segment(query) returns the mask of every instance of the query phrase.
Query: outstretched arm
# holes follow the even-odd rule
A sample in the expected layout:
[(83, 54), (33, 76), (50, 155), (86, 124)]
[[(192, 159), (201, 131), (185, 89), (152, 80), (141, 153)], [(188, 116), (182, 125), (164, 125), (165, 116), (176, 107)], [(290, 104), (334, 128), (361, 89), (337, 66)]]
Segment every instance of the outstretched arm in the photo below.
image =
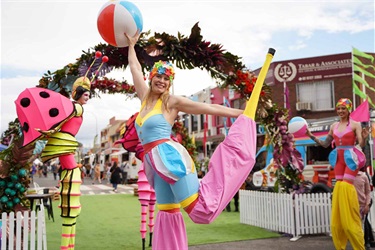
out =
[(327, 148), (330, 145), (333, 140), (332, 132), (333, 126), (332, 124), (329, 132), (325, 140), (324, 141), (317, 138), (313, 135), (309, 129), (306, 130), (306, 135), (308, 136), (315, 142), (319, 145), (325, 147), (323, 148)]
[(212, 104), (202, 103), (195, 102), (185, 97), (179, 96), (171, 96), (170, 99), (170, 108), (187, 113), (192, 114), (206, 114), (219, 116), (226, 117), (238, 117), (241, 113), (242, 115), (243, 111), (244, 110), (231, 108), (216, 104)]
[(135, 36), (131, 37), (129, 37), (126, 33), (125, 35), (128, 41), (129, 46), (128, 49), (128, 59), (129, 65), (133, 79), (133, 81), (137, 95), (141, 100), (142, 102), (148, 91), (148, 87), (146, 83), (144, 81), (144, 76), (142, 70), (142, 68), (138, 60), (135, 49), (134, 47), (137, 42), (139, 38), (139, 31)]

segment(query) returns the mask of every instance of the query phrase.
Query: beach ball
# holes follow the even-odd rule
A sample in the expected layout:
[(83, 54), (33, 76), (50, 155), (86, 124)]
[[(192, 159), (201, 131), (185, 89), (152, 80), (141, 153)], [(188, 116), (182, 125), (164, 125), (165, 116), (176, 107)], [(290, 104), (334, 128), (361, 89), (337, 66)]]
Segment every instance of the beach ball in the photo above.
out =
[(291, 119), (288, 124), (288, 129), (289, 133), (291, 133), (296, 137), (300, 137), (304, 135), (305, 135), (306, 131), (308, 125), (305, 119), (301, 117), (296, 116)]
[(99, 12), (97, 20), (97, 24), (98, 30), (102, 38), (109, 44), (116, 47), (127, 47), (128, 45), (124, 33), (126, 33), (130, 36), (134, 36), (138, 29), (140, 33), (143, 28), (143, 19), (141, 13), (135, 4), (131, 2), (127, 1), (109, 1), (103, 6)]

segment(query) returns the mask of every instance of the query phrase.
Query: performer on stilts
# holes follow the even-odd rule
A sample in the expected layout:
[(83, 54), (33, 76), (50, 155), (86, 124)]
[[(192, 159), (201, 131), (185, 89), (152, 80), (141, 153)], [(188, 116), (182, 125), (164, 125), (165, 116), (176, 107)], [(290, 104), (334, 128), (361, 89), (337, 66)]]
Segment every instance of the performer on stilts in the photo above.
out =
[[(16, 101), (17, 113), (22, 129), (24, 140), (23, 145), (25, 146), (38, 140), (47, 140), (47, 143), (41, 154), (42, 161), (45, 162), (58, 156), (62, 170), (59, 183), (59, 193), (60, 195), (59, 208), (61, 208), (62, 226), (61, 243), (60, 250), (73, 250), (75, 247), (76, 222), (81, 210), (80, 198), (81, 172), (75, 159), (75, 152), (79, 145), (75, 137), (79, 130), (83, 120), (83, 106), (87, 103), (91, 96), (90, 88), (91, 82), (87, 76), (82, 76), (75, 81), (72, 88), (72, 94), (73, 102), (67, 98), (56, 92), (47, 89), (35, 87), (26, 89), (21, 93)], [(103, 56), (102, 63), (99, 67), (98, 72), (103, 63), (109, 60)], [(101, 55), (100, 51), (97, 55)]]
[[(159, 250), (173, 250), (188, 249), (188, 244), (184, 221), (180, 210), (181, 206), (195, 223), (206, 224), (210, 223), (221, 213), (245, 180), (254, 165), (256, 149), (256, 132), (255, 113), (263, 81), (273, 55), (274, 50), (270, 49), (269, 53), (245, 110), (229, 108), (221, 105), (194, 102), (184, 97), (172, 95), (169, 92), (175, 74), (173, 66), (169, 62), (161, 61), (155, 63), (149, 75), (149, 84), (145, 84), (141, 66), (137, 58), (134, 47), (140, 34), (130, 37), (125, 34), (129, 45), (128, 59), (137, 95), (142, 102), (140, 111), (136, 119), (136, 128), (145, 152), (144, 159), (145, 172), (150, 185), (155, 189), (157, 204), (159, 211), (156, 218), (152, 248)], [(199, 183), (195, 166), (193, 161), (184, 147), (170, 137), (173, 124), (180, 111), (191, 114), (207, 114), (226, 117), (234, 117), (238, 119), (232, 126), (228, 135), (215, 151), (210, 161), (208, 174)]]

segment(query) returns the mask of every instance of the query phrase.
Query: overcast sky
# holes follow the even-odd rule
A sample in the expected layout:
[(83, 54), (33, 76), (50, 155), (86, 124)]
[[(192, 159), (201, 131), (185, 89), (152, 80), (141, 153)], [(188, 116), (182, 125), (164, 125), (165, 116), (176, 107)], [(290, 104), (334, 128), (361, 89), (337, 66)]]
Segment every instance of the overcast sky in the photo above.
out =
[[(184, 35), (188, 36), (193, 25), (198, 21), (204, 39), (213, 43), (221, 43), (224, 49), (242, 58), (245, 65), (250, 69), (257, 69), (262, 65), (269, 46), (277, 49), (273, 62), (277, 61), (350, 52), (353, 47), (365, 52), (374, 52), (374, 0), (331, 1), (299, 0), (292, 1), (266, 0), (188, 1), (170, 0), (162, 1), (140, 0), (135, 2), (143, 16), (143, 31), (164, 32), (177, 36), (179, 32)], [(25, 88), (35, 86), (45, 72), (60, 69), (68, 63), (75, 63), (77, 58), (85, 51), (103, 41), (96, 27), (97, 16), (100, 9), (107, 1), (69, 0), (43, 0), (35, 1), (1, 0), (1, 66), (0, 111), (1, 115), (0, 132), (4, 132), (8, 128), (8, 123), (16, 118), (14, 101)], [(92, 99), (85, 107), (84, 122), (77, 136), (78, 140), (88, 147), (92, 146), (94, 135), (107, 125), (111, 117), (126, 119), (140, 108), (139, 100), (126, 100), (125, 95), (103, 95), (100, 99)], [(199, 70), (187, 71), (178, 70), (175, 79), (175, 94), (190, 95), (215, 84), (207, 73)], [(125, 78), (131, 82), (128, 71)]]

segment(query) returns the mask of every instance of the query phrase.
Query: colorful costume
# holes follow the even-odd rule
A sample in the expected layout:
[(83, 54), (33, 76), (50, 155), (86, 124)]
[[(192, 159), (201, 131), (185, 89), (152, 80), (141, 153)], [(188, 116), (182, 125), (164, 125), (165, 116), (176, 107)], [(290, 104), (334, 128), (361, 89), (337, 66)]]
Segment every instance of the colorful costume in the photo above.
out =
[[(58, 93), (47, 89), (39, 88), (29, 88), (22, 92), (16, 101), (17, 112), (23, 132), (24, 139), (23, 146), (33, 143), (41, 139), (48, 141), (41, 155), (43, 163), (55, 157), (59, 157), (62, 170), (60, 181), (60, 203), (62, 222), (62, 228), (61, 249), (74, 249), (76, 220), (79, 215), (81, 210), (80, 197), (81, 174), (74, 157), (78, 144), (74, 136), (76, 135), (82, 123), (83, 108), (81, 104), (72, 101)], [(77, 79), (73, 86), (72, 97), (77, 96), (76, 101), (85, 92), (89, 91), (90, 87), (90, 83), (88, 79), (82, 77)], [(79, 93), (76, 95), (77, 88)]]
[(358, 159), (362, 157), (359, 153), (359, 157), (354, 153), (356, 140), (355, 133), (352, 131), (349, 120), (346, 130), (342, 132), (338, 132), (338, 123), (333, 132), (333, 136), (336, 147), (330, 156), (330, 164), (334, 166), (334, 170), (337, 182), (336, 182), (333, 193), (332, 204), (331, 229), (333, 241), (336, 249), (346, 249), (346, 246), (348, 239), (354, 249), (364, 249), (364, 237), (361, 223), (361, 219), (356, 189), (353, 184), (353, 182), (362, 163), (358, 163)]
[[(210, 223), (223, 211), (245, 180), (254, 165), (256, 148), (256, 125), (254, 118), (260, 91), (274, 51), (273, 49), (267, 56), (267, 60), (261, 72), (250, 99), (247, 104), (244, 115), (240, 115), (231, 128), (227, 137), (217, 148), (211, 158), (207, 175), (199, 183), (194, 163), (186, 149), (180, 144), (170, 139), (172, 127), (165, 119), (162, 112), (162, 102), (160, 98), (151, 111), (142, 118), (139, 114), (136, 120), (136, 129), (144, 149), (144, 165), (147, 178), (151, 186), (155, 189), (157, 205), (159, 209), (156, 220), (152, 245), (153, 249), (173, 250), (188, 249), (188, 245), (184, 221), (180, 210), (182, 206), (194, 223), (206, 224)], [(155, 66), (162, 70), (161, 63)], [(145, 102), (142, 102), (141, 111), (145, 106)], [(167, 73), (157, 72), (161, 74), (171, 75)]]

